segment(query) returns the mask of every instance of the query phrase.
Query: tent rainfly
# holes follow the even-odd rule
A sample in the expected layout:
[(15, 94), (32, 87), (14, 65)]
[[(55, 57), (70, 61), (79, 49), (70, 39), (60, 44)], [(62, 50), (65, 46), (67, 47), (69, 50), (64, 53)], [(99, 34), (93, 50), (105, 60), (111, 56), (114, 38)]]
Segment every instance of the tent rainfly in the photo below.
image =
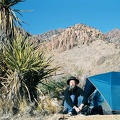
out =
[(120, 113), (120, 72), (107, 72), (109, 73), (105, 73), (92, 76), (87, 78), (86, 80), (86, 84), (84, 89), (85, 93), (89, 97), (96, 88), (101, 94), (104, 99), (105, 103), (106, 101), (106, 106), (104, 103), (103, 106), (103, 110), (106, 110), (104, 109), (109, 108), (109, 113), (114, 113), (112, 114), (119, 113)]

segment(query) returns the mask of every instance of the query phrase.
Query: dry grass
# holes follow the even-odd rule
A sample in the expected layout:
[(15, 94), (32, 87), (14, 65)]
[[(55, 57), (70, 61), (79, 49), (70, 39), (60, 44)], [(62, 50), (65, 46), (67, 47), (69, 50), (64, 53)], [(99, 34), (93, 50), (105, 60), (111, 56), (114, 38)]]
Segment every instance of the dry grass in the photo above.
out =
[(13, 105), (12, 102), (5, 99), (4, 100), (0, 98), (0, 111), (2, 114), (6, 114), (10, 112), (12, 112)]
[(45, 111), (49, 114), (53, 114), (57, 112), (58, 111), (58, 107), (54, 104), (53, 103), (52, 99), (47, 96), (42, 100), (40, 101), (37, 109), (41, 111)]
[(25, 97), (20, 103), (19, 109), (21, 113), (24, 112), (26, 107), (27, 107), (27, 103)]

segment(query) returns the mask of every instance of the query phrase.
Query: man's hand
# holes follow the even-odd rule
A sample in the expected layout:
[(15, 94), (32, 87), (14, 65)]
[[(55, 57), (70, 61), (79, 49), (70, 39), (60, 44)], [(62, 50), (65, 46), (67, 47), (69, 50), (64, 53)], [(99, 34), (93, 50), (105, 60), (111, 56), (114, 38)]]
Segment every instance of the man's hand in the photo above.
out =
[(81, 111), (84, 105), (85, 104), (81, 104), (79, 107), (79, 111)]
[(73, 107), (77, 113), (81, 110), (77, 107), (75, 106)]

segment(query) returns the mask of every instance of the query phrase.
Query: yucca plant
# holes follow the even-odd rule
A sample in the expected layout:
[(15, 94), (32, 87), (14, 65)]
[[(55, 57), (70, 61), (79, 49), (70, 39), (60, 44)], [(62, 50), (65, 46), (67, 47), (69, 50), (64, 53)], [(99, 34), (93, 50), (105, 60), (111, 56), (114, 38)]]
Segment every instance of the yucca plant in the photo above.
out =
[(34, 44), (31, 44), (29, 38), (26, 38), (20, 34), (17, 34), (15, 38), (18, 38), (12, 40), (12, 46), (11, 44), (8, 40), (6, 44), (3, 43), (4, 46), (2, 50), (0, 50), (0, 69), (2, 72), (0, 78), (0, 82), (1, 86), (0, 91), (1, 91), (1, 95), (6, 97), (8, 100), (12, 100), (14, 104), (18, 104), (23, 97), (24, 96), (29, 102), (38, 100), (37, 99), (37, 86), (38, 84), (43, 82), (44, 79), (50, 76), (52, 72), (54, 72), (57, 68), (58, 67), (50, 68), (50, 63), (52, 62), (52, 58), (51, 57), (47, 58), (44, 55), (39, 49), (34, 47)]
[(12, 5), (13, 6), (19, 3), (19, 2), (23, 2), (25, 0), (0, 0), (0, 31), (4, 31), (7, 36), (8, 37), (10, 38), (14, 36), (14, 30), (16, 26), (17, 25), (21, 25), (21, 22), (24, 22), (18, 18), (15, 13), (16, 12), (21, 15), (20, 11), (21, 13), (21, 11), (16, 9), (12, 9)]

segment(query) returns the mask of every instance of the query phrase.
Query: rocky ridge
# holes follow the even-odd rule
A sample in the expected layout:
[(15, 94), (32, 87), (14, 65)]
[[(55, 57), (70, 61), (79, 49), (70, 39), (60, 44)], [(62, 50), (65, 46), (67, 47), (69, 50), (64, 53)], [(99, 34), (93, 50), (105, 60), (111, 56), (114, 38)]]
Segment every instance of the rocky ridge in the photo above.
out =
[(66, 29), (65, 30), (61, 29), (58, 31), (59, 30), (54, 31), (50, 31), (47, 33), (41, 35), (33, 36), (34, 41), (38, 43), (43, 43), (41, 44), (42, 48), (47, 48), (47, 51), (50, 51), (55, 49), (59, 51), (60, 52), (64, 52), (62, 51), (68, 50), (74, 47), (82, 44), (86, 44), (88, 45), (93, 41), (100, 39), (104, 39), (105, 37), (103, 33), (99, 30), (83, 24), (76, 24), (76, 25), (69, 27)]
[(115, 29), (113, 30), (112, 30), (106, 33), (105, 35), (108, 41), (111, 42), (116, 43), (116, 44), (120, 43), (120, 30), (119, 29)]
[(44, 42), (50, 41), (52, 37), (54, 37), (64, 31), (63, 29), (60, 29), (56, 30), (51, 30), (42, 34), (38, 35), (33, 35), (33, 39), (38, 40), (39, 43)]
[(120, 42), (120, 30), (116, 28), (116, 29), (110, 31), (105, 34), (104, 34), (99, 30), (92, 27), (88, 26), (84, 24), (76, 24), (73, 26), (69, 27), (65, 29), (52, 30), (47, 32), (43, 34), (37, 35), (33, 35), (32, 38), (33, 43), (37, 44), (35, 45), (40, 45), (42, 49), (45, 48), (47, 48), (47, 51), (50, 51), (56, 49), (60, 52), (62, 52), (69, 49), (73, 48), (73, 47), (78, 45), (85, 44), (89, 45), (92, 42), (96, 40), (103, 40), (114, 43), (119, 47), (120, 47), (120, 45), (118, 45)]

